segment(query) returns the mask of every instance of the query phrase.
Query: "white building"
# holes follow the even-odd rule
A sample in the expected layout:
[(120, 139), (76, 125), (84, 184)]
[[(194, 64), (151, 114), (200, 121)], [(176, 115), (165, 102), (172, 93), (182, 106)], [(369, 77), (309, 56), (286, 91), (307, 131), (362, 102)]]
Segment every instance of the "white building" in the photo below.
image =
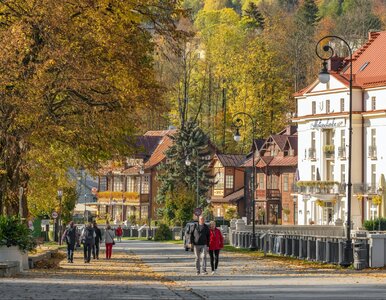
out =
[[(299, 176), (297, 197), (298, 205), (298, 224), (317, 224), (324, 225), (344, 222), (347, 216), (347, 188), (349, 107), (349, 62), (335, 57), (329, 62), (330, 72), (330, 81), (326, 84), (321, 84), (318, 79), (311, 85), (295, 94), (297, 105), (297, 117), (292, 120), (298, 124), (298, 164)], [(353, 53), (352, 128), (353, 126), (351, 178), (353, 183), (351, 204), (352, 209), (351, 214), (354, 228), (361, 227), (364, 220), (380, 216), (386, 216), (386, 208), (384, 204), (384, 174), (386, 174), (386, 32), (371, 32), (367, 44)], [(381, 203), (377, 204), (381, 198)]]

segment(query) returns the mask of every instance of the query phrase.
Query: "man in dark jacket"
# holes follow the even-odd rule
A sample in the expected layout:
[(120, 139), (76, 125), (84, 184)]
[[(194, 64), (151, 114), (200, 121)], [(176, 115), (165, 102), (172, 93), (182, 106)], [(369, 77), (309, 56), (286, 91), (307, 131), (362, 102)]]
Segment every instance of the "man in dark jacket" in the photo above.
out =
[(93, 222), (93, 226), (95, 233), (95, 244), (94, 244), (92, 249), (93, 259), (99, 259), (99, 256), (100, 244), (102, 240), (101, 230), (97, 227), (97, 225), (96, 221)]
[(197, 274), (198, 276), (200, 273), (200, 268), (201, 264), (200, 260), (202, 255), (202, 274), (207, 275), (206, 266), (207, 250), (209, 246), (210, 233), (209, 228), (205, 223), (204, 217), (200, 215), (199, 220), (199, 225), (195, 224), (193, 229), (191, 233), (191, 240), (195, 255), (195, 259)]
[(62, 241), (66, 243), (67, 245), (67, 255), (68, 263), (73, 263), (74, 248), (78, 240), (78, 232), (76, 226), (75, 226), (73, 221), (72, 220), (69, 224), (62, 237)]
[(91, 223), (88, 223), (83, 230), (81, 238), (82, 244), (83, 242), (84, 252), (84, 261), (85, 263), (89, 263), (91, 259), (91, 254), (92, 248), (95, 243), (95, 233), (94, 228), (93, 228)]

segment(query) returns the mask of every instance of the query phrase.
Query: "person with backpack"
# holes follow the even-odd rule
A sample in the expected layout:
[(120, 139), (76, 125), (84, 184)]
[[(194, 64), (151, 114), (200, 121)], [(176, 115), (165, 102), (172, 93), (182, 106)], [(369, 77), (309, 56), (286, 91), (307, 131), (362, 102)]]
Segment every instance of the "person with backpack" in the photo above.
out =
[(111, 259), (112, 252), (112, 248), (115, 243), (114, 238), (115, 237), (115, 233), (113, 229), (112, 229), (110, 225), (107, 225), (105, 233), (105, 237), (106, 255), (106, 259)]
[[(192, 244), (194, 250), (196, 267), (197, 275), (200, 275), (200, 267), (202, 267), (202, 273), (203, 275), (207, 275), (206, 267), (207, 251), (209, 246), (210, 236), (209, 227), (205, 223), (204, 217), (201, 215), (199, 218), (199, 224), (194, 224), (193, 230), (191, 230), (191, 236), (190, 240)], [(202, 257), (202, 266), (201, 265), (201, 255)]]
[(90, 263), (91, 257), (91, 253), (93, 246), (95, 243), (95, 236), (96, 236), (94, 228), (93, 228), (91, 223), (88, 223), (83, 230), (81, 237), (81, 239), (84, 249), (84, 262), (86, 263)]
[(102, 236), (101, 231), (98, 227), (96, 221), (93, 222), (93, 226), (95, 233), (95, 242), (92, 249), (93, 259), (97, 259), (98, 261), (99, 257), (100, 244), (102, 241)]
[(62, 238), (62, 242), (67, 244), (67, 255), (68, 263), (73, 263), (73, 258), (74, 254), (75, 246), (78, 240), (78, 231), (76, 226), (75, 226), (73, 221), (71, 221), (63, 234)]

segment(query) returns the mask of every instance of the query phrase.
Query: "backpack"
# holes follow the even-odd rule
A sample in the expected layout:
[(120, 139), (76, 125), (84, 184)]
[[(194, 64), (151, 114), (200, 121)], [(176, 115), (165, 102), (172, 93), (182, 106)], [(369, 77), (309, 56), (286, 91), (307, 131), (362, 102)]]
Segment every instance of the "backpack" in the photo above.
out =
[(87, 243), (93, 243), (94, 239), (94, 230), (91, 228), (85, 228), (84, 239), (86, 244)]

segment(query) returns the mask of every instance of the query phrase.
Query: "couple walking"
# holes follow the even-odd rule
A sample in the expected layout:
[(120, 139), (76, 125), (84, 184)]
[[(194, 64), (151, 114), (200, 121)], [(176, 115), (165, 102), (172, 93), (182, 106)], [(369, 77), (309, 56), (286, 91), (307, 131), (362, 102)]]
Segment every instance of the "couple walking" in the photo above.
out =
[(223, 247), (223, 237), (220, 230), (216, 228), (216, 225), (214, 221), (211, 221), (209, 228), (205, 223), (204, 216), (199, 216), (199, 224), (194, 224), (190, 234), (191, 234), (190, 239), (194, 251), (197, 275), (200, 275), (200, 271), (202, 268), (202, 274), (207, 275), (206, 265), (207, 253), (209, 248), (210, 262), (213, 276), (216, 272), (219, 261), (219, 255), (220, 251)]

